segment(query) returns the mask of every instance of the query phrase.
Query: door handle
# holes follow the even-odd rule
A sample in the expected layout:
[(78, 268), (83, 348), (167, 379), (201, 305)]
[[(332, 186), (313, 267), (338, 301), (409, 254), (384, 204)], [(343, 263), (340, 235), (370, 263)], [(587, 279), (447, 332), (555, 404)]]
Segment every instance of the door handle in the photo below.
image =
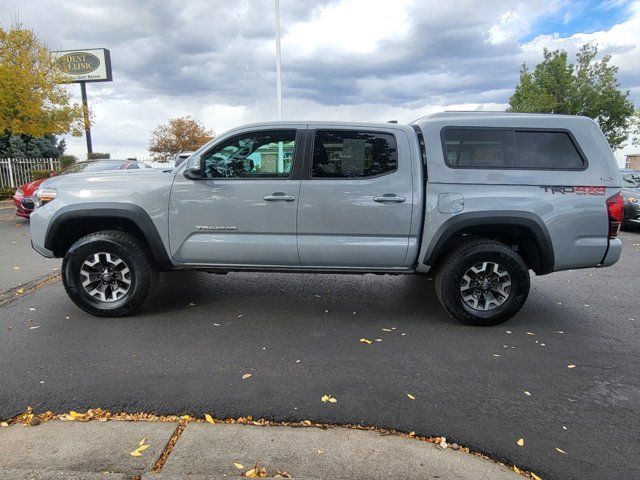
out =
[(406, 201), (406, 197), (393, 194), (385, 194), (381, 196), (376, 196), (372, 199), (376, 202), (381, 203), (402, 203)]
[(283, 192), (276, 192), (272, 194), (264, 196), (263, 199), (266, 201), (280, 201), (291, 202), (295, 200), (295, 196), (286, 194)]

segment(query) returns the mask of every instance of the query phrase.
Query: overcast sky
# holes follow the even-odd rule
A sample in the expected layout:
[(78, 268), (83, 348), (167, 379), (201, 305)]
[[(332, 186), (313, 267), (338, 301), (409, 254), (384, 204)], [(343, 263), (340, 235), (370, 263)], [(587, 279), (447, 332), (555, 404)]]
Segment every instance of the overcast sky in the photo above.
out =
[[(426, 114), (447, 109), (505, 110), (523, 61), (534, 64), (541, 58), (543, 48), (564, 48), (572, 54), (584, 43), (592, 40), (620, 66), (619, 80), (640, 106), (640, 1), (612, 0), (557, 1), (551, 0), (504, 1), (379, 0), (281, 0), (284, 119), (410, 121)], [(276, 119), (275, 82), (274, 0), (77, 1), (57, 0), (0, 0), (0, 24), (7, 28), (17, 13), (24, 26), (33, 29), (51, 50), (106, 48), (112, 52), (113, 82), (88, 84), (89, 101), (94, 114), (94, 151), (109, 151), (113, 157), (148, 157), (149, 131), (169, 118), (190, 114), (218, 133), (243, 123)], [(85, 150), (84, 138), (68, 138), (68, 152), (82, 156)], [(79, 85), (70, 87), (79, 100)]]

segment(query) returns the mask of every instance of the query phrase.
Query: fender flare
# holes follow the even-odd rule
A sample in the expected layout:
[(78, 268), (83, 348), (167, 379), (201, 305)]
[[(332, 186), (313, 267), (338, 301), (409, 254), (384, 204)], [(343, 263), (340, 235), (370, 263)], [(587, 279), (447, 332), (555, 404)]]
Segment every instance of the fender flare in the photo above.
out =
[(70, 220), (111, 218), (126, 219), (137, 226), (147, 243), (156, 263), (161, 270), (166, 270), (172, 268), (172, 263), (158, 231), (155, 225), (146, 211), (138, 205), (116, 202), (94, 202), (62, 207), (53, 214), (46, 231), (44, 243), (45, 248), (53, 251), (56, 236), (64, 229), (64, 225)]
[(550, 235), (546, 226), (540, 217), (530, 212), (506, 210), (508, 211), (488, 211), (461, 213), (445, 221), (437, 230), (427, 248), (423, 263), (427, 265), (433, 265), (446, 247), (447, 242), (459, 232), (467, 228), (479, 226), (485, 227), (489, 226), (513, 226), (526, 229), (531, 235), (539, 252), (540, 267), (535, 273), (539, 275), (553, 272), (554, 265), (554, 250)]

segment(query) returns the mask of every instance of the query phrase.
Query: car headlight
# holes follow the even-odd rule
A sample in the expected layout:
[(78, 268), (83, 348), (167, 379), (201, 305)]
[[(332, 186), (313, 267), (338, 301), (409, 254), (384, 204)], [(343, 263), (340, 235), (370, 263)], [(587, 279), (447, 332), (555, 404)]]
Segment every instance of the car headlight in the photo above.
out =
[(627, 197), (626, 200), (627, 202), (632, 203), (638, 203), (640, 200), (639, 198), (635, 197)]
[(36, 206), (41, 206), (49, 202), (57, 197), (57, 191), (52, 188), (39, 188), (35, 193), (36, 202)]

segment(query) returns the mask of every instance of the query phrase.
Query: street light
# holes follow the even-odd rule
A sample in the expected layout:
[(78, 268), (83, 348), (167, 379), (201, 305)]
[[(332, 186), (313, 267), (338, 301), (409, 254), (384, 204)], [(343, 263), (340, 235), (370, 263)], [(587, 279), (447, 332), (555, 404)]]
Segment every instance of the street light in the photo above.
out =
[(275, 0), (275, 26), (276, 48), (276, 86), (277, 108), (277, 120), (282, 120), (282, 94), (281, 71), (281, 55), (280, 32), (280, 23), (279, 0)]

